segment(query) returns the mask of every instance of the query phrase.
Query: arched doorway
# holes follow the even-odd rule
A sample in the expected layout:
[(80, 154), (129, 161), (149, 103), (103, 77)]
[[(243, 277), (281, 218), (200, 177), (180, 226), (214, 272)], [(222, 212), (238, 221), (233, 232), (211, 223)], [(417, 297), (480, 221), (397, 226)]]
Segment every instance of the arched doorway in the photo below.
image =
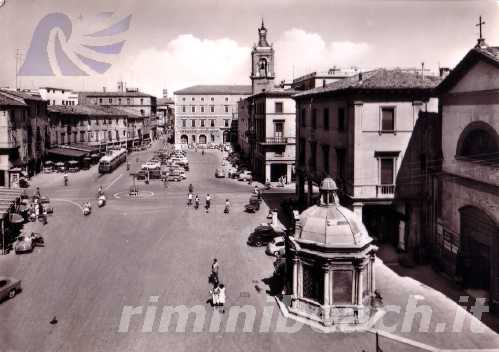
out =
[(197, 136), (193, 135), (191, 137), (191, 143), (196, 143), (196, 137)]
[(207, 140), (206, 141), (206, 136), (204, 135), (200, 135), (198, 139), (198, 143), (201, 144), (206, 144)]
[(229, 143), (230, 141), (230, 135), (229, 131), (224, 131), (223, 134), (223, 143)]
[(181, 138), (181, 144), (187, 144), (188, 142), (188, 136), (186, 135), (181, 135), (180, 140)]
[(488, 292), (491, 300), (499, 300), (499, 227), (493, 219), (481, 209), (471, 206), (467, 206), (460, 209), (461, 243), (460, 248), (458, 267), (458, 271), (462, 275), (465, 287), (469, 289)]

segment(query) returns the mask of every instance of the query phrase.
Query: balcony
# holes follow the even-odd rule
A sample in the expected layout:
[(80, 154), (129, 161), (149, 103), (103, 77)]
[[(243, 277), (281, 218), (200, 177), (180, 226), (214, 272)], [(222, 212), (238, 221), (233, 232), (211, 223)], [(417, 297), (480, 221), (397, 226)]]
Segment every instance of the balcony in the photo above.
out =
[(295, 138), (278, 136), (274, 136), (276, 137), (267, 137), (264, 141), (260, 141), (258, 142), (262, 145), (282, 145), (291, 144), (295, 143)]
[[(392, 184), (374, 185), (354, 185), (348, 184), (346, 187), (346, 192), (355, 198), (369, 199), (367, 198), (381, 199), (385, 199), (389, 200), (394, 198), (395, 193), (396, 189), (396, 186)], [(353, 195), (352, 192), (352, 187), (353, 189)]]

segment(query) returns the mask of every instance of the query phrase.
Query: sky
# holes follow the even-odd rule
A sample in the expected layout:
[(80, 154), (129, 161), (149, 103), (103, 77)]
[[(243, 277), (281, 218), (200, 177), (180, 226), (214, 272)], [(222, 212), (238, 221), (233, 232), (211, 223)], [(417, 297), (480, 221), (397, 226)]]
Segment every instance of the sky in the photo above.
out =
[[(160, 97), (164, 88), (168, 90), (170, 97), (175, 90), (198, 84), (249, 84), (251, 50), (258, 37), (257, 29), (263, 19), (268, 30), (268, 38), (275, 50), (276, 83), (282, 80), (290, 81), (301, 75), (330, 68), (355, 66), (366, 69), (382, 67), (417, 68), (424, 62), (426, 68), (437, 71), (439, 66), (452, 68), (476, 43), (478, 36), (478, 19), (481, 14), (484, 20), (483, 33), (487, 44), (499, 46), (499, 0), (251, 0), (144, 0), (140, 1), (120, 0), (7, 0), (0, 10), (0, 87), (16, 87), (16, 69), (26, 64), (40, 61), (40, 52), (46, 56), (52, 70), (51, 76), (40, 76), (38, 71), (18, 76), (18, 88), (35, 89), (41, 86), (51, 86), (77, 90), (116, 90), (118, 80), (124, 80), (126, 85)], [(56, 53), (58, 45), (68, 59), (78, 67), (85, 76), (72, 76), (63, 71), (61, 61)], [(129, 27), (117, 31), (101, 31), (129, 18)], [(110, 64), (108, 68), (99, 72), (85, 58)], [(118, 43), (122, 50), (108, 52), (94, 49)], [(55, 12), (57, 19), (66, 18), (70, 33), (58, 21), (46, 20)]]

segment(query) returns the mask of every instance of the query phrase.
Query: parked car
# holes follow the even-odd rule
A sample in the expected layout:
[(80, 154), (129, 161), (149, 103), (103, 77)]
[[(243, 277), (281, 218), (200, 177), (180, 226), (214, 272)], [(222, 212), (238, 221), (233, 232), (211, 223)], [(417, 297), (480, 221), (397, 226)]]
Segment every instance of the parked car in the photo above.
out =
[(218, 178), (225, 178), (225, 174), (222, 168), (217, 168), (215, 173), (215, 177)]
[(23, 253), (32, 252), (34, 248), (34, 247), (43, 245), (43, 239), (40, 234), (34, 233), (29, 234), (31, 235), (25, 235), (19, 236), (16, 240), (14, 244), (14, 249), (16, 254)]
[(21, 291), (21, 281), (17, 279), (10, 277), (8, 277), (0, 276), (0, 301), (2, 301), (8, 298), (10, 299), (14, 297), (17, 293)]
[(269, 224), (262, 224), (257, 226), (253, 232), (248, 238), (247, 243), (248, 245), (253, 246), (260, 247), (266, 245), (276, 237), (284, 235), (280, 232), (275, 231), (273, 227)]
[(273, 255), (277, 257), (282, 256), (284, 255), (285, 251), (285, 242), (284, 237), (280, 236), (273, 238), (268, 244), (265, 252), (269, 255)]
[(247, 170), (243, 170), (238, 176), (238, 180), (241, 181), (250, 181), (248, 180), (252, 179), (252, 172)]

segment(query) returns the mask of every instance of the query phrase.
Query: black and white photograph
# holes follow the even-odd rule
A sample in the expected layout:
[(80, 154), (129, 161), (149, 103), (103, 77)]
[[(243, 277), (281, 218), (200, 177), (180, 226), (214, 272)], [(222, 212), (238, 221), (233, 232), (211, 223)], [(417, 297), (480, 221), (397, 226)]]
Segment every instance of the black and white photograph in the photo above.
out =
[(121, 352), (125, 351), (212, 352), (499, 352), (499, 0), (105, 0), (0, 0), (0, 352)]

